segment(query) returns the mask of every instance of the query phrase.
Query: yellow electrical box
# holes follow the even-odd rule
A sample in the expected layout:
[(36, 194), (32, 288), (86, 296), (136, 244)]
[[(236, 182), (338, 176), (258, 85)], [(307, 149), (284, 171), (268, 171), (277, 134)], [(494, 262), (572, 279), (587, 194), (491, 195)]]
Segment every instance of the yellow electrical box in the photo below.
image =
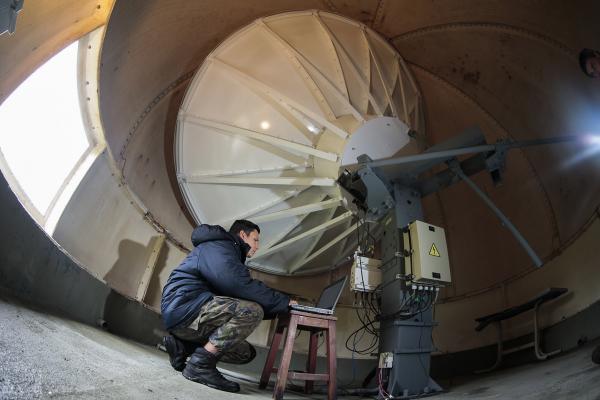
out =
[(414, 274), (414, 281), (419, 282), (433, 284), (445, 284), (451, 282), (451, 278), (448, 253), (444, 229), (421, 221), (415, 221), (408, 226), (408, 232), (403, 233), (404, 249), (407, 251), (405, 259), (406, 263), (406, 273)]

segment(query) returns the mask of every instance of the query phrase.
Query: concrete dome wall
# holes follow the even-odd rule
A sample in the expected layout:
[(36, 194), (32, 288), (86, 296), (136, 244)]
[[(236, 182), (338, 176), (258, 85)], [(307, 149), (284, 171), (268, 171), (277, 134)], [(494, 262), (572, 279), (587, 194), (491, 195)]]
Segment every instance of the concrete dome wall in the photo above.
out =
[[(128, 269), (119, 272), (109, 284), (130, 297), (136, 296), (152, 249), (152, 237), (167, 235), (167, 256), (160, 260), (143, 302), (156, 309), (167, 274), (185, 254), (192, 225), (181, 200), (173, 173), (173, 137), (177, 111), (192, 75), (210, 51), (227, 36), (256, 18), (291, 10), (321, 9), (336, 12), (369, 25), (389, 40), (407, 61), (424, 97), (428, 145), (435, 144), (472, 125), (480, 125), (489, 141), (508, 136), (517, 139), (579, 133), (599, 126), (591, 117), (600, 107), (600, 85), (580, 74), (575, 53), (582, 47), (600, 47), (600, 28), (594, 19), (600, 5), (592, 1), (523, 4), (517, 1), (466, 2), (441, 4), (427, 2), (269, 1), (222, 4), (208, 1), (189, 2), (172, 0), (159, 2), (123, 1), (115, 4), (105, 36), (100, 63), (100, 108), (108, 149), (93, 166), (59, 222), (56, 241), (102, 281), (119, 259), (119, 244), (126, 240), (137, 243), (126, 257)], [(515, 223), (547, 263), (544, 269), (533, 271), (530, 261), (485, 207), (461, 184), (425, 199), (426, 218), (447, 230), (454, 281), (437, 308), (436, 345), (444, 351), (454, 352), (494, 343), (493, 331), (475, 335), (473, 318), (520, 303), (549, 286), (567, 286), (573, 293), (558, 302), (541, 320), (544, 327), (575, 315), (600, 299), (595, 281), (598, 273), (600, 174), (598, 157), (561, 169), (557, 167), (582, 150), (579, 146), (562, 146), (516, 151), (509, 156), (505, 185), (495, 189), (484, 174), (475, 179)], [(26, 8), (19, 17), (16, 36), (0, 36), (0, 103), (38, 65), (73, 40), (106, 22), (108, 3), (72, 1), (60, 8), (42, 2), (30, 15)], [(260, 275), (275, 287), (304, 287), (308, 297), (315, 296), (315, 281), (324, 286), (332, 276), (325, 274), (296, 280)], [(526, 331), (523, 318), (508, 324), (508, 336), (517, 337)], [(352, 328), (352, 309), (344, 309), (342, 331)], [(254, 336), (255, 343), (266, 342), (267, 326)], [(18, 268), (18, 256), (2, 268)], [(103, 247), (91, 249), (89, 243), (101, 243)]]

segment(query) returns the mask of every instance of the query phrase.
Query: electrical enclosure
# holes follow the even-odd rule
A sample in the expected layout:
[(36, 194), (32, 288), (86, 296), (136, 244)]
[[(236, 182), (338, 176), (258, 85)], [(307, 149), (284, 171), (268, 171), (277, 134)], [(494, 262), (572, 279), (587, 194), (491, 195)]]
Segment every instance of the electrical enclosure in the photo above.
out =
[(408, 250), (406, 260), (407, 270), (410, 270), (414, 277), (413, 281), (418, 282), (443, 285), (451, 282), (451, 277), (449, 263), (448, 253), (444, 229), (421, 221), (415, 221), (409, 224), (407, 231), (403, 233), (404, 248)]
[(351, 271), (350, 284), (351, 282), (351, 290), (363, 292), (373, 292), (381, 283), (381, 269), (380, 271), (381, 260), (355, 255), (355, 259)]

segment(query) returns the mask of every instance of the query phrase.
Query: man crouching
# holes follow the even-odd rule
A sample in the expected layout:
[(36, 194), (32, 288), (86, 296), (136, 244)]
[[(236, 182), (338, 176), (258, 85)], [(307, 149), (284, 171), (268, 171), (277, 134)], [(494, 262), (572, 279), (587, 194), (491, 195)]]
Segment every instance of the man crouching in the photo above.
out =
[(256, 224), (245, 220), (237, 220), (231, 227), (228, 233), (221, 226), (201, 225), (192, 232), (192, 243), (195, 247), (177, 268), (172, 271), (163, 289), (161, 307), (163, 321), (170, 334), (163, 339), (173, 368), (181, 372), (185, 378), (213, 388), (230, 392), (237, 392), (241, 389), (238, 384), (223, 377), (216, 368), (218, 360), (243, 363), (251, 361), (255, 354), (253, 347), (245, 340), (263, 319), (273, 319), (277, 314), (289, 312), (289, 304), (295, 303), (286, 295), (270, 288), (258, 280), (252, 279), (245, 264), (246, 258), (254, 255), (258, 248), (260, 229)]

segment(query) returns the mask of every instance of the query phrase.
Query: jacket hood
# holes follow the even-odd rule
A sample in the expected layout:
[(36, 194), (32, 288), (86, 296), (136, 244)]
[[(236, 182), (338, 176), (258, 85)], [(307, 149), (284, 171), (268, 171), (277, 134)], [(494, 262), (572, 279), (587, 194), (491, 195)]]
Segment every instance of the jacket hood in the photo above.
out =
[(202, 224), (194, 229), (192, 233), (191, 240), (194, 247), (195, 247), (202, 243), (210, 241), (221, 240), (228, 240), (235, 241), (232, 235), (231, 235), (220, 226), (216, 225), (212, 225)]
[(244, 242), (236, 235), (232, 235), (219, 225), (212, 225), (202, 224), (194, 229), (192, 233), (191, 240), (194, 247), (198, 246), (199, 244), (211, 241), (227, 240), (231, 241), (240, 246), (242, 262), (244, 262), (247, 254), (250, 249), (250, 246)]

